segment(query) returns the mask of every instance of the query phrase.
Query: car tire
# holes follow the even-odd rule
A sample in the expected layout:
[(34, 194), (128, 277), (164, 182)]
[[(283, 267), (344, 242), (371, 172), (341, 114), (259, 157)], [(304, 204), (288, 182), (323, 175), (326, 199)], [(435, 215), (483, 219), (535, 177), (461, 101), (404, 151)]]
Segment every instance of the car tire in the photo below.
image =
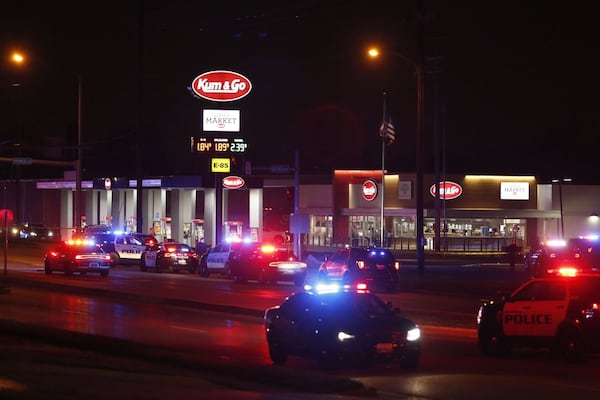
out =
[(408, 354), (400, 360), (400, 364), (399, 364), (402, 369), (409, 370), (415, 370), (418, 366), (420, 359), (420, 354), (418, 353), (410, 353), (412, 354)]
[(483, 354), (489, 357), (499, 357), (506, 356), (510, 351), (510, 347), (506, 342), (506, 340), (499, 327), (484, 322), (478, 329), (478, 340), (479, 346)]
[(121, 262), (120, 257), (117, 252), (113, 252), (109, 254), (111, 255), (110, 256), (112, 261), (112, 265), (115, 266), (119, 265)]
[(47, 261), (46, 260), (44, 268), (45, 272), (46, 275), (50, 275), (52, 274), (52, 270), (49, 262)]
[(274, 365), (284, 366), (286, 362), (288, 357), (287, 351), (281, 344), (273, 342), (269, 342), (269, 354), (272, 361)]
[(561, 359), (569, 363), (580, 363), (586, 360), (588, 352), (585, 346), (584, 341), (579, 331), (573, 327), (566, 327), (559, 329), (557, 336), (556, 351)]
[(108, 277), (109, 273), (109, 271), (103, 271), (100, 273), (101, 277)]
[(69, 264), (67, 262), (64, 266), (64, 272), (65, 276), (72, 276), (73, 274), (73, 272)]

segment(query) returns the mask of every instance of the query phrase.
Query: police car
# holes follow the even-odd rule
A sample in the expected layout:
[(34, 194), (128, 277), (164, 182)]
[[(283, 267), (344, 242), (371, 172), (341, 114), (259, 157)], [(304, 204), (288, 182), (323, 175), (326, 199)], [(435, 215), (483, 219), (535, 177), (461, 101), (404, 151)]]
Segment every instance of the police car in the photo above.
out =
[(44, 257), (44, 266), (45, 274), (50, 275), (55, 271), (62, 271), (67, 277), (77, 273), (84, 275), (88, 273), (98, 273), (103, 277), (108, 276), (112, 265), (111, 256), (105, 252), (101, 246), (90, 240), (82, 239), (76, 239), (62, 242), (50, 248)]
[(565, 270), (561, 276), (531, 278), (511, 294), (497, 301), (485, 300), (479, 309), (477, 317), (478, 327), (478, 342), (483, 353), (488, 356), (502, 356), (508, 354), (513, 347), (534, 347), (551, 349), (562, 358), (568, 361), (582, 361), (591, 354), (600, 351), (600, 311), (598, 307), (600, 303), (600, 275), (590, 274), (577, 274), (575, 269)]
[(373, 289), (382, 289), (388, 291), (394, 291), (398, 283), (398, 273), (400, 266), (399, 262), (391, 251), (387, 249), (371, 247), (367, 248), (353, 247), (345, 247), (337, 250), (332, 256), (327, 258), (320, 266), (318, 276), (320, 281), (331, 281), (336, 280), (347, 284), (361, 282), (365, 282)]
[(250, 243), (231, 241), (224, 241), (211, 248), (201, 256), (199, 264), (199, 274), (202, 276), (207, 277), (211, 274), (231, 275), (231, 267), (233, 260), (240, 254), (242, 247), (250, 245)]
[(420, 329), (414, 322), (401, 316), (398, 309), (393, 309), (390, 302), (385, 302), (375, 294), (366, 289), (364, 284), (342, 286), (338, 283), (326, 283), (313, 288), (308, 287), (289, 296), (280, 305), (266, 309), (264, 316), (264, 325), (270, 357), (274, 364), (281, 365), (286, 363), (288, 356), (295, 356), (317, 360), (322, 368), (333, 368), (343, 362), (365, 366), (374, 361), (391, 361), (404, 368), (416, 368), (420, 358), (421, 334)]
[(187, 270), (190, 274), (195, 273), (198, 266), (198, 255), (196, 251), (188, 245), (184, 243), (170, 242), (163, 242), (147, 248), (141, 256), (140, 269), (143, 273), (150, 269), (156, 272), (161, 272), (165, 271), (178, 272), (182, 270)]
[(122, 261), (136, 262), (140, 262), (142, 254), (146, 249), (147, 247), (137, 236), (128, 234), (116, 234), (114, 240), (114, 261), (116, 265)]

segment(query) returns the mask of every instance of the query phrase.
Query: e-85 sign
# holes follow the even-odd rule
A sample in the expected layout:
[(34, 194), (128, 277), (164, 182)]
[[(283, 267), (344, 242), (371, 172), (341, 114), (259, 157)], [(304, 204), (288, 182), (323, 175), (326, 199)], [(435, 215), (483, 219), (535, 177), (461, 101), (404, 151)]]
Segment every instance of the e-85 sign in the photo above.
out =
[(216, 173), (218, 172), (229, 173), (230, 171), (231, 160), (228, 158), (212, 158), (211, 161), (211, 172)]

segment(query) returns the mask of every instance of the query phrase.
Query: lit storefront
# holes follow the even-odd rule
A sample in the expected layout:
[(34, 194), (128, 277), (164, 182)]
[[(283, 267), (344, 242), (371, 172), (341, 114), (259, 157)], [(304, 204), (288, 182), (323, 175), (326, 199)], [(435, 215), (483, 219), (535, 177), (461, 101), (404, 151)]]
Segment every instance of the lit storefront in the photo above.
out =
[[(541, 236), (551, 236), (555, 234), (556, 221), (560, 219), (560, 212), (551, 208), (543, 210), (538, 203), (538, 187), (535, 177), (523, 176), (452, 175), (438, 185), (440, 193), (437, 197), (434, 177), (425, 175), (424, 230), (427, 250), (458, 251), (500, 251), (514, 241), (520, 246), (527, 247), (539, 241)], [(410, 250), (416, 247), (415, 237), (416, 205), (414, 174), (395, 174), (385, 175), (385, 187), (375, 196), (365, 196), (365, 183), (374, 181), (381, 186), (381, 171), (361, 170), (334, 171), (333, 186), (333, 231), (332, 240), (333, 244), (371, 245), (380, 246), (382, 241), (384, 246), (400, 250)], [(381, 192), (385, 198), (381, 202)]]

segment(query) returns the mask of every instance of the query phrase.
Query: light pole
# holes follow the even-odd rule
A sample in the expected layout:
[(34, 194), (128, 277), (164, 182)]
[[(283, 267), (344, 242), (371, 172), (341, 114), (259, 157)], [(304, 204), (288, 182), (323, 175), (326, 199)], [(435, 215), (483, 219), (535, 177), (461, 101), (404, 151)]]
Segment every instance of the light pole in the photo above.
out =
[(567, 183), (572, 181), (572, 179), (570, 178), (564, 178), (558, 179), (554, 178), (556, 179), (552, 179), (552, 183), (557, 184), (558, 184), (559, 196), (560, 213), (561, 231), (561, 239), (564, 239), (565, 235), (564, 226), (564, 213), (563, 208), (562, 187), (562, 183)]
[[(417, 44), (418, 52), (416, 62), (396, 51), (391, 51), (390, 53), (413, 66), (415, 74), (417, 90), (416, 97), (416, 190), (416, 262), (418, 275), (423, 276), (425, 268), (424, 251), (424, 195), (423, 191), (424, 159), (424, 145), (423, 141), (424, 129), (424, 71), (423, 36), (422, 27), (417, 29)], [(380, 56), (380, 50), (374, 47), (368, 48), (368, 56), (371, 58), (376, 58)]]

